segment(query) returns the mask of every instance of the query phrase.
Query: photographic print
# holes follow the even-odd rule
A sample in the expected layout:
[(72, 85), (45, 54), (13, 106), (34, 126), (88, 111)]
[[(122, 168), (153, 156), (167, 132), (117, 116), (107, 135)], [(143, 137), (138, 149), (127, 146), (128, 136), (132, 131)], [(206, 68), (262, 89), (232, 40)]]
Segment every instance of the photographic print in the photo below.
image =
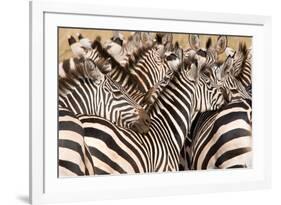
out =
[(252, 36), (238, 36), (230, 35), (194, 33), (173, 33), (149, 31), (138, 31), (108, 30), (85, 28), (58, 27), (57, 33), (58, 47), (58, 177), (94, 175), (109, 175), (185, 171), (244, 168), (252, 168)]

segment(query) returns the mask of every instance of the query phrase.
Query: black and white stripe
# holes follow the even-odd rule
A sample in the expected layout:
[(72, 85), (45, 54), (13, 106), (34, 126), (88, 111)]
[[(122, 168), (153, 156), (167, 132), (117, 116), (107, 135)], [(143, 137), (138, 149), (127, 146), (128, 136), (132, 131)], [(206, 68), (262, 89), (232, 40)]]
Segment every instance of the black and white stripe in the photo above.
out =
[(207, 77), (202, 75), (195, 79), (193, 69), (187, 70), (183, 69), (177, 72), (163, 91), (153, 106), (151, 112), (151, 124), (148, 134), (141, 135), (131, 130), (127, 130), (117, 126), (111, 122), (99, 117), (91, 116), (80, 116), (80, 120), (83, 124), (84, 132), (85, 130), (84, 138), (86, 143), (89, 147), (95, 167), (95, 174), (137, 173), (150, 172), (173, 171), (178, 170), (179, 154), (191, 125), (191, 116), (195, 108), (199, 111), (213, 110), (219, 108), (224, 102), (222, 94), (220, 90), (212, 86)]
[(59, 108), (59, 109), (58, 140), (58, 174), (60, 176), (73, 176), (94, 175), (94, 165), (88, 147), (85, 143), (84, 138), (84, 130), (82, 124), (77, 117), (75, 117), (73, 113), (69, 110), (65, 108)]
[(234, 70), (234, 75), (237, 79), (244, 86), (247, 91), (248, 89), (250, 96), (251, 94), (252, 85), (251, 74), (252, 58), (251, 49), (247, 49), (246, 44), (240, 43), (239, 46), (238, 51), (234, 59), (234, 66), (233, 64)]
[(241, 99), (237, 99), (228, 104), (217, 111), (203, 113), (198, 116), (195, 127), (191, 135), (193, 136), (191, 150), (191, 169), (203, 169), (218, 168), (222, 169), (229, 168), (236, 168), (251, 167), (252, 134), (251, 121), (251, 105), (245, 100)]
[[(208, 73), (209, 78), (218, 85), (222, 86), (227, 94), (227, 98), (230, 102), (219, 110), (213, 112), (199, 113), (197, 116), (194, 124), (195, 128), (190, 135), (192, 139), (190, 144), (188, 141), (181, 152), (180, 170), (193, 169), (222, 168), (247, 167), (251, 166), (251, 112), (251, 96), (248, 89), (243, 85), (241, 80), (235, 74), (235, 70), (238, 68), (243, 71), (243, 66), (245, 66), (245, 62), (241, 62), (247, 57), (238, 53), (238, 58), (235, 56), (228, 56), (224, 64), (218, 66), (217, 63), (204, 67), (204, 71)], [(250, 67), (245, 69), (247, 74), (250, 69)], [(241, 44), (239, 49), (241, 53)], [(246, 67), (251, 65), (247, 64)], [(250, 81), (249, 84), (251, 88)]]
[[(140, 105), (135, 102), (118, 83), (114, 81), (106, 74), (104, 74), (97, 69), (95, 64), (91, 61), (82, 59), (69, 59), (68, 61), (64, 61), (60, 67), (65, 75), (59, 78), (59, 104), (61, 107), (65, 107), (71, 110), (75, 115), (82, 114), (94, 115), (103, 117), (120, 126), (132, 129), (140, 133), (147, 132), (149, 128), (149, 124), (150, 120), (148, 115)], [(96, 76), (94, 80), (92, 76)], [(72, 67), (68, 67), (70, 64)], [(87, 72), (92, 71), (94, 72)]]
[[(145, 103), (142, 103), (143, 99), (145, 95), (150, 89), (169, 75), (171, 71), (177, 70), (180, 64), (181, 60), (177, 57), (178, 53), (174, 52), (167, 53), (164, 59), (161, 58), (157, 49), (152, 44), (151, 46), (138, 48), (135, 52), (128, 56), (127, 63), (122, 66), (104, 49), (102, 47), (99, 41), (95, 41), (92, 45), (92, 50), (88, 51), (85, 58), (93, 60), (97, 56), (102, 56), (103, 59), (110, 59), (112, 69), (109, 74), (113, 80), (121, 84), (121, 85), (130, 95), (134, 99), (141, 104), (145, 106)], [(172, 58), (174, 54), (176, 57)]]

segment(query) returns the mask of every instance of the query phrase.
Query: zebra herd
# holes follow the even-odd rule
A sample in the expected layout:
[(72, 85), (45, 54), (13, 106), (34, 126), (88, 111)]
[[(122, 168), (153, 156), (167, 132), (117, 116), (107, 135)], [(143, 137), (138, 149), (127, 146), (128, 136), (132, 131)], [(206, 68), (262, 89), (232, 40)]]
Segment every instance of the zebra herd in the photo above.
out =
[[(79, 33), (77, 41), (73, 36), (69, 36), (68, 41), (74, 56), (59, 63), (58, 80), (59, 87), (58, 106), (59, 121), (58, 126), (59, 131), (58, 140), (58, 176), (66, 176), (157, 172), (206, 169), (251, 167), (251, 139), (251, 51), (244, 43), (240, 43), (237, 50), (228, 47), (228, 36), (219, 36), (214, 44), (210, 38), (202, 48), (199, 35), (193, 34), (186, 35), (190, 44), (188, 49), (183, 49), (178, 42), (174, 42), (172, 33), (133, 32), (126, 40), (121, 32), (114, 31), (111, 38), (102, 43), (98, 35), (95, 40), (90, 40)], [(218, 56), (225, 53), (227, 57), (224, 61), (220, 61)]]

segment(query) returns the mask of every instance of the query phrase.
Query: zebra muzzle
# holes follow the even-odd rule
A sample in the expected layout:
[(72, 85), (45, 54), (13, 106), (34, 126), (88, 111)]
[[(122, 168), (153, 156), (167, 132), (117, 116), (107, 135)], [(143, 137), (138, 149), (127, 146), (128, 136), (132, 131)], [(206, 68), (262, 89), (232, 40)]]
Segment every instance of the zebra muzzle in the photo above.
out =
[(148, 133), (151, 121), (149, 115), (144, 110), (140, 110), (138, 111), (139, 117), (139, 119), (137, 121), (133, 122), (132, 126), (131, 127), (132, 130), (141, 134), (145, 134)]

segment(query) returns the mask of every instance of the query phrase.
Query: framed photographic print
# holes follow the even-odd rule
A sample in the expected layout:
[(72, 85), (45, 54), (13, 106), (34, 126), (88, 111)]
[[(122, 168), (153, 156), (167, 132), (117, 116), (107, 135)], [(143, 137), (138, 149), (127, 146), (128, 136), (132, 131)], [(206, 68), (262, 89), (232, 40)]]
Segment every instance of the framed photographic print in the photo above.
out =
[(30, 121), (30, 202), (34, 204), (150, 196), (170, 195), (245, 190), (271, 187), (271, 109), (267, 108), (271, 106), (271, 21), (270, 17), (246, 15), (152, 9), (106, 7), (88, 4), (70, 3), (30, 2), (30, 57), (30, 106), (31, 110)]

